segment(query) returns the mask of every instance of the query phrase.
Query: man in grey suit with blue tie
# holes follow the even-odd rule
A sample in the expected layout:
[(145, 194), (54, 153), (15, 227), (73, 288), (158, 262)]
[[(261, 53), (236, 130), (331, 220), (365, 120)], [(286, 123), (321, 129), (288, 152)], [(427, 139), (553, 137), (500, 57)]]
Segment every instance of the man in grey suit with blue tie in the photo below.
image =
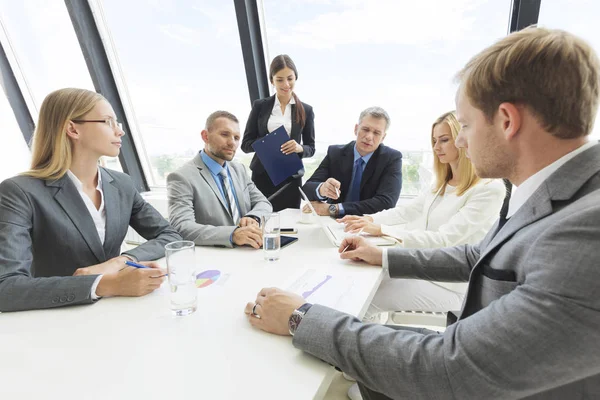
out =
[(248, 245), (258, 249), (262, 246), (262, 235), (259, 225), (261, 216), (272, 211), (271, 205), (250, 179), (244, 165), (232, 161), (240, 142), (240, 132), (238, 120), (233, 114), (225, 111), (216, 111), (207, 118), (205, 128), (201, 133), (206, 148), (176, 171), (168, 175), (167, 180), (169, 219), (174, 228), (178, 230), (184, 239), (193, 241), (198, 245), (210, 245), (224, 247)]
[(437, 399), (577, 399), (600, 398), (600, 249), (600, 144), (588, 140), (598, 108), (600, 84), (600, 62), (589, 44), (564, 31), (530, 28), (510, 35), (475, 56), (459, 74), (460, 85), (456, 100), (458, 120), (463, 125), (455, 145), (466, 148), (478, 175), (485, 178), (508, 178), (515, 187), (507, 211), (480, 244), (441, 249), (414, 250), (399, 248), (381, 250), (354, 236), (341, 244), (350, 248), (340, 256), (382, 266), (384, 272), (392, 277), (448, 281), (470, 281), (460, 317), (441, 334), (363, 323), (355, 317), (321, 306), (308, 304), (298, 296), (273, 288), (263, 289), (255, 301), (245, 306), (250, 323), (269, 332), (294, 335), (292, 344), (356, 377), (364, 399), (410, 398)]

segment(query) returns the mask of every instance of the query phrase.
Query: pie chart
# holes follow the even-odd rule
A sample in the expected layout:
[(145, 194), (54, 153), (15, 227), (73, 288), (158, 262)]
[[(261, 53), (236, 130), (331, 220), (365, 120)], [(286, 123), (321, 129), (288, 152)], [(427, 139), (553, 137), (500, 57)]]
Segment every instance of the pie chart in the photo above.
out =
[(197, 288), (203, 288), (209, 286), (214, 283), (220, 278), (221, 272), (218, 270), (206, 270), (196, 275), (196, 284)]

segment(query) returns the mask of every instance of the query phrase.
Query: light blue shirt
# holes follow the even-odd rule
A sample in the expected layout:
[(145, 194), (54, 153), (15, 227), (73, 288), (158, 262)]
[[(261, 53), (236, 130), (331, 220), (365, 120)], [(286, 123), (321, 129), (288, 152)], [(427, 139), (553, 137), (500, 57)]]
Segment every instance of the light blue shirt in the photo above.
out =
[[(369, 153), (364, 156), (361, 156), (357, 149), (355, 143), (354, 150), (353, 170), (350, 182), (353, 182), (356, 171), (356, 161), (361, 157), (363, 161), (362, 170), (363, 173), (367, 164), (372, 156), (374, 152)], [(322, 183), (316, 188), (316, 193), (317, 197), (321, 200), (325, 200), (327, 198), (322, 197), (319, 192), (320, 187), (324, 183)], [(345, 214), (343, 204), (339, 203), (339, 216), (343, 216)]]
[[(241, 216), (241, 213), (237, 196), (235, 189), (228, 166), (227, 162), (222, 166), (217, 162), (210, 157), (202, 150), (200, 153), (201, 158), (204, 163), (208, 168), (211, 173), (216, 184), (219, 189), (223, 199), (224, 199), (226, 204), (228, 204), (228, 200), (224, 191), (220, 175), (221, 170), (225, 169), (227, 173), (228, 178), (238, 210), (239, 215)], [(230, 237), (230, 241), (233, 243), (232, 239), (233, 233)]]

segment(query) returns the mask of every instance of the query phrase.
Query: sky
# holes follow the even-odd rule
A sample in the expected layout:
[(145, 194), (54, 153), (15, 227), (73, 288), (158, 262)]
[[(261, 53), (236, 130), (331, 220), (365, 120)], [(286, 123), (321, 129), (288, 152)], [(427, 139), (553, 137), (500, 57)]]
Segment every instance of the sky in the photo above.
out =
[[(317, 150), (324, 153), (327, 145), (352, 141), (354, 125), (363, 109), (376, 104), (387, 110), (392, 121), (385, 143), (401, 150), (428, 150), (432, 122), (441, 114), (454, 108), (455, 75), (471, 56), (507, 34), (511, 0), (366, 0), (262, 0), (266, 59), (285, 52), (292, 57), (299, 71), (296, 93), (301, 100), (314, 106)], [(239, 117), (242, 133), (251, 107), (233, 1), (213, 0), (97, 0), (98, 8), (105, 19), (108, 35), (105, 42), (112, 47), (135, 118), (134, 135), (138, 148), (145, 149), (146, 159), (163, 154), (192, 154), (202, 147), (200, 135), (206, 116), (218, 109), (226, 109)], [(0, 18), (12, 45), (33, 103), (38, 108), (46, 94), (58, 88), (70, 86), (94, 89), (63, 1), (53, 0), (0, 0)], [(542, 0), (539, 25), (569, 30), (587, 40), (600, 52), (600, 29), (595, 18), (600, 14), (600, 2), (589, 0)], [(4, 103), (0, 102), (0, 128), (14, 132), (18, 127)], [(600, 129), (596, 128), (595, 136), (600, 137)]]

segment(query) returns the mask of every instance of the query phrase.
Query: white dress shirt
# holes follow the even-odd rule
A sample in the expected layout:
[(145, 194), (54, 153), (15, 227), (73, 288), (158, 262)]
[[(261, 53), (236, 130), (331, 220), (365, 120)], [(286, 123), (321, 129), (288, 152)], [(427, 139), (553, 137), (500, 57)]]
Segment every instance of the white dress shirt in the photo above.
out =
[(509, 203), (507, 218), (509, 218), (515, 214), (520, 208), (531, 196), (546, 179), (567, 162), (579, 154), (597, 144), (597, 141), (591, 141), (570, 152), (525, 180), (520, 186), (513, 186), (513, 189)]
[[(98, 182), (96, 188), (96, 190), (100, 192), (101, 196), (101, 203), (99, 208), (97, 209), (90, 197), (83, 191), (83, 184), (70, 170), (66, 171), (68, 176), (74, 184), (94, 222), (101, 243), (104, 244), (105, 238), (106, 216), (102, 186), (101, 173), (99, 168), (98, 170)], [(96, 294), (96, 289), (103, 275), (99, 275), (95, 281), (91, 289), (91, 297), (93, 301), (99, 298)]]
[(268, 131), (271, 132), (283, 125), (289, 136), (291, 136), (292, 122), (291, 105), (296, 103), (293, 94), (285, 109), (284, 113), (281, 112), (281, 104), (276, 94), (275, 96), (275, 102), (270, 116), (268, 120), (267, 127)]

